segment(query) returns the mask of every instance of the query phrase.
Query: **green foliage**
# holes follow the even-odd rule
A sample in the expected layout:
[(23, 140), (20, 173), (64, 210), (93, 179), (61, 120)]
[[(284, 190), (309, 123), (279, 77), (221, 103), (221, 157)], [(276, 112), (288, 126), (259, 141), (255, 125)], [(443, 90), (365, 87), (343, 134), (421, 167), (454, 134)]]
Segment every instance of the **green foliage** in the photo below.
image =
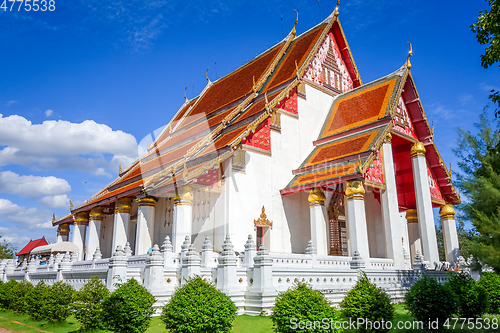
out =
[(436, 279), (424, 274), (409, 290), (405, 297), (407, 308), (416, 320), (426, 322), (431, 318), (431, 321), (438, 320), (440, 326), (457, 311), (458, 305), (454, 295), (448, 287), (440, 284)]
[[(346, 295), (340, 306), (343, 311), (345, 317), (352, 318), (354, 322), (359, 318), (365, 319), (367, 321), (374, 322), (391, 321), (394, 316), (394, 308), (388, 295), (381, 289), (372, 284), (364, 272), (363, 271), (356, 284)], [(379, 330), (370, 329), (370, 326), (365, 325), (361, 325), (359, 329), (362, 332), (387, 332), (388, 330), (377, 329)]]
[(153, 306), (155, 299), (144, 287), (139, 285), (135, 279), (131, 279), (125, 283), (120, 285), (110, 296), (103, 300), (102, 304), (104, 321), (107, 329), (113, 332), (126, 333), (135, 333), (144, 332), (149, 328), (151, 317), (154, 312)]
[(486, 272), (477, 283), (485, 289), (487, 293), (488, 303), (487, 313), (494, 314), (500, 314), (500, 275), (490, 272)]
[(324, 329), (324, 326), (320, 327), (305, 329), (294, 328), (293, 324), (298, 324), (300, 321), (313, 323), (318, 321), (321, 323), (324, 317), (334, 321), (339, 320), (340, 315), (320, 291), (313, 290), (308, 284), (298, 282), (291, 288), (284, 292), (280, 293), (277, 297), (271, 318), (273, 322), (274, 331), (279, 333), (304, 332), (333, 332), (334, 330), (328, 329)]
[[(14, 256), (16, 249), (8, 242), (4, 239), (0, 244), (0, 259), (10, 259), (14, 258)], [(2, 237), (3, 236), (0, 236), (0, 240)]]
[(102, 308), (101, 304), (102, 300), (109, 296), (109, 292), (107, 288), (97, 276), (93, 276), (80, 290), (75, 293), (74, 298), (74, 305), (73, 303), (74, 314), (76, 318), (81, 324), (80, 329), (83, 330), (104, 329), (102, 314)]
[[(470, 132), (459, 130), (458, 147), (454, 151), (459, 160), (458, 164), (463, 173), (457, 175), (457, 180), (456, 184), (469, 199), (460, 207), (463, 213), (463, 217), (471, 221), (475, 228), (469, 235), (467, 246), (470, 252), (475, 258), (492, 267), (499, 273), (500, 271), (500, 153), (497, 148), (500, 141), (499, 123), (489, 121), (486, 111), (480, 116), (480, 123), (475, 125), (479, 132), (476, 136)], [(492, 129), (492, 123), (497, 124)]]
[(45, 319), (52, 323), (57, 322), (61, 322), (67, 319), (72, 313), (72, 308), (73, 296), (75, 292), (72, 286), (66, 283), (60, 281), (55, 283), (48, 288), (47, 297), (45, 303), (43, 312), (44, 312)]
[(39, 321), (45, 319), (46, 304), (48, 300), (49, 294), (49, 289), (50, 287), (46, 285), (44, 281), (42, 280), (31, 290), (29, 294), (26, 295), (27, 301), (27, 309), (26, 313), (34, 320)]
[(462, 318), (480, 318), (486, 311), (488, 302), (485, 288), (477, 284), (470, 276), (470, 275), (464, 272), (461, 272), (457, 274), (452, 274), (449, 280), (445, 285), (453, 292), (458, 302), (458, 315)]
[(26, 313), (29, 308), (29, 299), (28, 297), (31, 293), (34, 287), (31, 283), (25, 280), (23, 280), (12, 287), (10, 295), (10, 308), (19, 313)]
[(481, 56), (481, 63), (484, 68), (486, 68), (492, 65), (496, 62), (500, 61), (500, 0), (489, 0), (490, 10), (480, 11), (477, 21), (471, 25), (471, 30), (475, 33), (479, 43), (482, 45), (488, 45), (485, 50), (485, 54)]
[(11, 280), (6, 283), (1, 282), (0, 285), (0, 308), (10, 309), (10, 305), (11, 295), (12, 289), (18, 282), (14, 280)]
[(188, 283), (176, 290), (169, 303), (164, 306), (161, 319), (172, 333), (182, 333), (186, 332), (201, 333), (224, 332), (230, 332), (236, 315), (237, 308), (229, 297), (215, 288), (213, 285), (205, 281), (201, 277), (197, 276), (186, 281)]

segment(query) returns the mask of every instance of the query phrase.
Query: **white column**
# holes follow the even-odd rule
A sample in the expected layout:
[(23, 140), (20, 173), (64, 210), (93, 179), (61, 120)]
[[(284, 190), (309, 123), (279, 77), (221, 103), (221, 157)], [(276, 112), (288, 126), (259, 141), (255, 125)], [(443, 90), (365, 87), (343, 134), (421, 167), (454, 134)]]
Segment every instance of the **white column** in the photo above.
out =
[(406, 211), (406, 215), (408, 234), (408, 238), (410, 250), (410, 257), (412, 264), (413, 264), (417, 250), (422, 254), (420, 231), (418, 223), (418, 217), (416, 209), (409, 209)]
[(155, 209), (155, 205), (156, 199), (152, 197), (143, 197), (138, 200), (138, 205), (137, 228), (136, 232), (135, 253), (137, 255), (142, 255), (147, 253), (149, 249), (153, 246), (154, 227)]
[(432, 206), (425, 154), (426, 150), (422, 142), (417, 142), (412, 147), (411, 151), (414, 182), (417, 209), (422, 247), (424, 259), (430, 263), (431, 268), (433, 268), (435, 263), (439, 261), (439, 256)]
[(184, 186), (186, 187), (176, 189), (176, 195), (174, 198), (173, 223), (172, 230), (172, 242), (174, 253), (178, 254), (181, 250), (181, 246), (188, 235), (191, 240), (192, 230), (192, 205), (193, 195), (191, 194), (191, 190), (189, 186)]
[(80, 212), (82, 213), (77, 213), (74, 217), (73, 233), (73, 237), (72, 241), (78, 248), (78, 261), (82, 261), (84, 257), (84, 249), (86, 229), (88, 222), (88, 212)]
[(443, 233), (444, 245), (446, 257), (446, 261), (451, 263), (456, 264), (460, 255), (460, 250), (458, 237), (456, 225), (455, 220), (455, 211), (451, 204), (446, 204), (441, 206), (440, 213)]
[(365, 192), (363, 180), (356, 180), (347, 182), (347, 187), (345, 193), (347, 197), (347, 214), (346, 216), (349, 227), (349, 236), (351, 249), (351, 253), (354, 254), (354, 251), (358, 251), (362, 260), (365, 262), (367, 267), (369, 267), (369, 250), (367, 229), (364, 196)]
[(327, 230), (327, 220), (328, 222), (327, 213), (325, 207), (325, 196), (320, 188), (314, 188), (310, 190), (308, 198), (310, 210), (310, 218), (311, 236), (311, 240), (317, 251), (317, 255), (328, 255)]
[(59, 243), (65, 241), (67, 242), (68, 241), (70, 229), (68, 224), (61, 224), (58, 226), (57, 233), (57, 243)]
[(115, 205), (114, 224), (113, 230), (112, 249), (116, 249), (117, 246), (124, 248), (127, 241), (127, 236), (131, 205), (131, 198), (121, 198), (117, 200)]
[(96, 250), (100, 245), (99, 241), (100, 239), (100, 234), (101, 224), (103, 217), (103, 211), (102, 207), (96, 207), (91, 209), (89, 216), (89, 220), (88, 237), (86, 252), (86, 260), (91, 260)]
[(394, 260), (394, 267), (397, 269), (404, 269), (404, 261), (402, 239), (399, 211), (398, 198), (392, 150), (391, 138), (393, 137), (388, 132), (382, 146), (382, 154), (384, 170), (384, 174), (386, 186), (386, 190), (381, 193), (381, 202), (385, 236), (386, 251), (386, 258), (390, 258)]

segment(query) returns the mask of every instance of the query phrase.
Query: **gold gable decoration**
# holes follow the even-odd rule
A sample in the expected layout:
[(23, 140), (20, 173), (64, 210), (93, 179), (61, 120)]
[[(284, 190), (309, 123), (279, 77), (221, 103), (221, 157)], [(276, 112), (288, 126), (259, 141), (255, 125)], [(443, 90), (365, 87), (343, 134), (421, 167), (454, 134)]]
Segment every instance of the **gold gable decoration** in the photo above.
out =
[(259, 219), (255, 220), (254, 221), (254, 225), (257, 227), (263, 227), (263, 226), (272, 228), (273, 226), (273, 222), (268, 220), (267, 216), (265, 213), (265, 208), (263, 205), (262, 209), (262, 213), (260, 215)]

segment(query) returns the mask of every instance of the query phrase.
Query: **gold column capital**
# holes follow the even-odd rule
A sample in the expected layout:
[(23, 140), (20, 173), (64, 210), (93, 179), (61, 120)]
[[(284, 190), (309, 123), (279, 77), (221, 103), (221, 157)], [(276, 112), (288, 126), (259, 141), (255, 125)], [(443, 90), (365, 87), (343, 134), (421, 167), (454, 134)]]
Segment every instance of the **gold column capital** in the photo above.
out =
[(311, 189), (308, 196), (309, 206), (324, 206), (326, 198), (323, 192), (320, 188), (315, 188)]
[(104, 214), (103, 209), (102, 207), (96, 207), (92, 208), (89, 215), (90, 219), (97, 220), (98, 220), (102, 219)]
[(132, 203), (130, 198), (126, 197), (122, 198), (120, 198), (116, 201), (115, 206), (115, 213), (130, 213), (130, 211)]
[(88, 212), (80, 212), (74, 215), (74, 224), (77, 225), (87, 225), (88, 223), (89, 217)]
[(192, 204), (193, 196), (191, 192), (191, 188), (189, 186), (186, 186), (182, 187), (176, 188), (175, 192), (176, 192), (174, 199), (174, 205), (188, 205), (192, 206)]
[(154, 207), (156, 202), (156, 198), (151, 196), (145, 196), (147, 197), (140, 198), (137, 200), (139, 208), (140, 207), (145, 206)]
[(452, 204), (445, 204), (441, 206), (439, 213), (441, 219), (454, 219), (455, 211)]
[(406, 215), (407, 223), (418, 223), (418, 219), (417, 210), (415, 209), (410, 209), (406, 210)]
[(345, 195), (346, 195), (348, 200), (363, 200), (364, 198), (365, 191), (364, 186), (364, 182), (365, 181), (357, 179), (359, 180), (355, 180), (349, 181), (347, 183), (347, 187), (345, 191)]
[(426, 149), (423, 143), (419, 141), (418, 141), (412, 146), (411, 151), (411, 155), (412, 157), (416, 157), (417, 155), (422, 154), (422, 155), (426, 153)]
[(68, 224), (64, 223), (66, 224), (61, 224), (58, 226), (57, 233), (58, 237), (59, 235), (64, 236), (62, 235), (66, 236), (69, 235), (70, 230), (69, 228), (69, 224)]

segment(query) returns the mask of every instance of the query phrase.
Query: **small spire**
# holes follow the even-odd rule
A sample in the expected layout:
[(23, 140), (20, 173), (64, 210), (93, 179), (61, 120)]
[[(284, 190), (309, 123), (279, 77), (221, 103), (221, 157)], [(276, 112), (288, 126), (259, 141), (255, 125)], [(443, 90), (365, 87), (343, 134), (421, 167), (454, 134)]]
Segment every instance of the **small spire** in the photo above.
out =
[(409, 51), (407, 60), (406, 64), (408, 69), (411, 69), (411, 65), (412, 67), (410, 60), (411, 55), (412, 57), (412, 44), (410, 42), (406, 42), (410, 45), (410, 49)]

